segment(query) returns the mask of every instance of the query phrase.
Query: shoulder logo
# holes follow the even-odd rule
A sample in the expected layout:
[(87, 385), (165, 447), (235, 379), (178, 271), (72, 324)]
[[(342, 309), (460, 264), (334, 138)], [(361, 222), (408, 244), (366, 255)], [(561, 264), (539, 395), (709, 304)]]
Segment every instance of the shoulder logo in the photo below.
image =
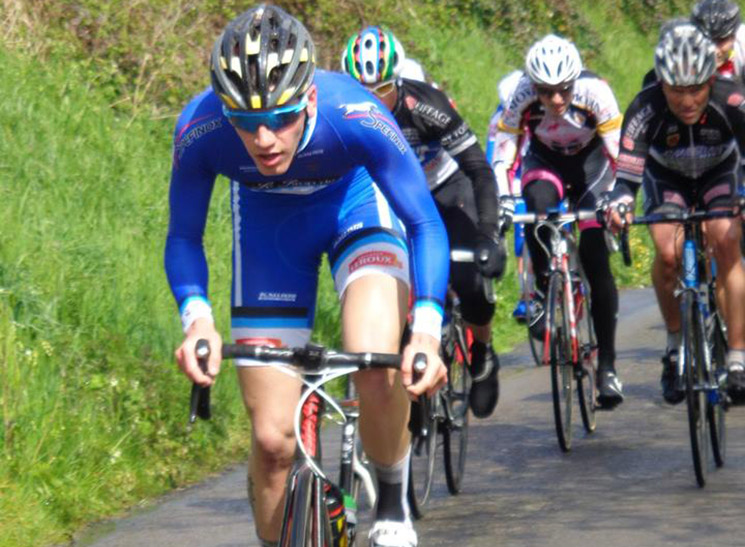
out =
[(367, 101), (360, 103), (343, 104), (338, 107), (344, 109), (343, 119), (354, 120), (359, 120), (362, 126), (378, 131), (388, 138), (395, 146), (401, 154), (405, 154), (406, 150), (406, 145), (398, 127), (394, 121), (383, 114), (375, 103)]
[(348, 104), (342, 104), (339, 108), (345, 108), (344, 116), (345, 118), (354, 117), (353, 114), (366, 114), (375, 112), (379, 111), (377, 106), (374, 102), (367, 101), (367, 102)]

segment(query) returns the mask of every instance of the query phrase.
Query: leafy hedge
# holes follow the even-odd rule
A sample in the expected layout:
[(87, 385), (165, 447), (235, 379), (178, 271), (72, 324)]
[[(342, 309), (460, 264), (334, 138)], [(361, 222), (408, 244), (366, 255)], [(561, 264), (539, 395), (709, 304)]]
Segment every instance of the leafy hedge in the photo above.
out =
[[(207, 83), (206, 63), (212, 43), (225, 23), (252, 4), (236, 0), (64, 0), (41, 2), (37, 0), (6, 0), (7, 13), (3, 23), (3, 40), (13, 48), (47, 59), (56, 52), (87, 67), (92, 84), (107, 90), (111, 102), (121, 109), (139, 111), (171, 112)], [(587, 61), (591, 62), (603, 46), (604, 30), (588, 20), (584, 2), (564, 0), (382, 0), (375, 2), (360, 0), (288, 0), (275, 2), (305, 22), (317, 42), (320, 66), (336, 69), (341, 46), (348, 36), (365, 24), (384, 24), (394, 29), (410, 53), (425, 60), (434, 56), (425, 43), (414, 38), (424, 30), (436, 33), (441, 29), (461, 26), (480, 30), (493, 38), (513, 64), (520, 63), (524, 50), (538, 36), (550, 30), (572, 37), (580, 46)], [(681, 0), (603, 0), (608, 26), (621, 19), (629, 20), (643, 33), (654, 33), (660, 22), (672, 15), (685, 12), (690, 2)]]

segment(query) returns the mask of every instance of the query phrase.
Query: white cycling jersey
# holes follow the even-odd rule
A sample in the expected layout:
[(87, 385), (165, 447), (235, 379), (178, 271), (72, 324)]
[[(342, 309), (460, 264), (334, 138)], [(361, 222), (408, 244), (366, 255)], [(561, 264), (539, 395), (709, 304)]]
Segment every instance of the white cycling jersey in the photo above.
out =
[[(519, 196), (521, 193), (519, 176), (513, 176), (510, 183), (494, 169), (498, 169), (494, 152), (497, 137), (499, 130), (498, 126), (504, 111), (511, 100), (512, 96), (518, 85), (520, 80), (524, 73), (522, 70), (514, 70), (502, 78), (498, 83), (497, 88), (499, 103), (489, 122), (487, 136), (486, 155), (491, 167), (495, 171), (498, 187), (498, 196)], [(521, 149), (521, 153), (524, 151), (527, 144), (527, 139), (522, 139)]]
[(536, 140), (561, 155), (572, 156), (585, 149), (597, 137), (601, 138), (610, 158), (615, 161), (618, 155), (622, 116), (613, 92), (607, 82), (589, 71), (583, 71), (575, 82), (570, 106), (562, 116), (554, 116), (542, 106), (531, 80), (525, 75), (521, 78), (509, 104), (505, 110), (498, 124), (499, 131), (495, 144), (494, 158), (496, 162), (502, 162), (507, 170), (511, 168), (516, 158), (519, 137), (528, 129), (531, 140)]

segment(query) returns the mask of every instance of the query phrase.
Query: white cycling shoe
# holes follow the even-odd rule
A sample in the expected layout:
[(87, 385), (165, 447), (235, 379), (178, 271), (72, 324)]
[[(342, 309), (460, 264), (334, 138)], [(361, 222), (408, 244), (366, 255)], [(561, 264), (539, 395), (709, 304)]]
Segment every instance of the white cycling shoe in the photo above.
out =
[(417, 547), (418, 543), (417, 535), (411, 522), (402, 522), (396, 521), (384, 520), (375, 522), (375, 523), (368, 536), (369, 540), (369, 547)]

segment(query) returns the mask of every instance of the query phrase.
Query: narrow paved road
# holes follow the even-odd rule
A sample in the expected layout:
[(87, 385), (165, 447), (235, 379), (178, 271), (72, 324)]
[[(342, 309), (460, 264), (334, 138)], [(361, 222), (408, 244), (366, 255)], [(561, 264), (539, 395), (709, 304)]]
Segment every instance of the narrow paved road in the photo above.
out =
[[(580, 425), (576, 427), (572, 452), (563, 455), (557, 446), (552, 417), (549, 371), (529, 364), (525, 347), (503, 358), (502, 396), (494, 417), (472, 422), (468, 466), (461, 496), (448, 496), (441, 466), (438, 470), (436, 489), (425, 519), (417, 523), (421, 546), (583, 546), (744, 545), (745, 537), (745, 408), (734, 408), (728, 415), (728, 459), (724, 468), (711, 472), (706, 489), (697, 488), (692, 469), (685, 405), (672, 407), (664, 403), (659, 392), (659, 355), (665, 339), (652, 291), (648, 290), (622, 292), (618, 348), (618, 369), (624, 383), (626, 402), (613, 412), (598, 414), (598, 432), (586, 437)], [(75, 544), (108, 547), (195, 545), (222, 547), (256, 545), (245, 493), (245, 472), (242, 466), (205, 483), (167, 497), (153, 507), (127, 518), (103, 524)]]

